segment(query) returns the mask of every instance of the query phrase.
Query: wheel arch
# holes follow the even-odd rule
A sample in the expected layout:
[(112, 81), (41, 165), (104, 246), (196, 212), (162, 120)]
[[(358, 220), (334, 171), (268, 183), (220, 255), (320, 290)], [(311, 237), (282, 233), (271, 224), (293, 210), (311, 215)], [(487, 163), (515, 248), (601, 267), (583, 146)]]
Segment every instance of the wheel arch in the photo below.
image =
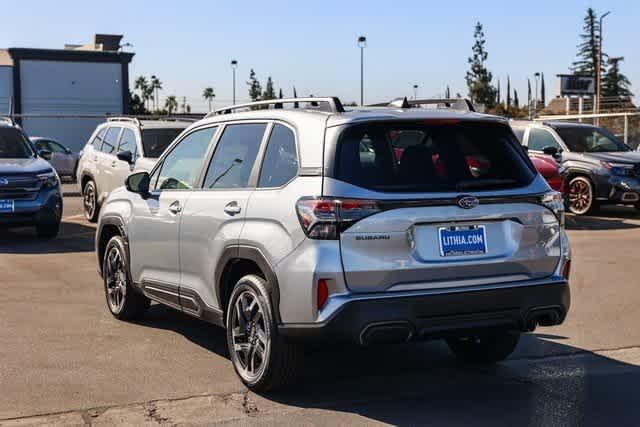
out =
[(266, 286), (272, 306), (274, 317), (277, 324), (281, 323), (279, 308), (280, 295), (277, 277), (273, 269), (262, 253), (259, 248), (243, 245), (238, 246), (228, 246), (223, 252), (217, 264), (215, 276), (215, 288), (217, 301), (220, 308), (225, 319), (228, 301), (235, 284), (241, 277), (247, 274), (256, 274), (262, 277), (267, 281)]
[[(125, 224), (123, 220), (116, 216), (108, 216), (102, 218), (98, 227), (96, 234), (95, 243), (98, 265), (98, 272), (102, 278), (102, 263), (106, 247), (110, 239), (114, 236), (119, 235), (124, 239), (126, 245), (128, 246), (128, 241)], [(129, 254), (127, 250), (127, 264), (130, 265)]]

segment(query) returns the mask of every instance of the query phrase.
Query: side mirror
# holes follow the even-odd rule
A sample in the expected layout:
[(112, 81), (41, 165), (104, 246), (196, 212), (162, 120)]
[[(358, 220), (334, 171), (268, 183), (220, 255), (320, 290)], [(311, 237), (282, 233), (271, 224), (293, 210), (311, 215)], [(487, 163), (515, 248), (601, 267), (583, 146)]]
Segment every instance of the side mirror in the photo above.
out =
[(68, 148), (65, 148), (65, 153), (68, 154), (72, 154), (72, 150)]
[(556, 147), (550, 146), (546, 146), (548, 147), (544, 147), (542, 151), (543, 151), (544, 154), (552, 156), (556, 156), (559, 152), (559, 151)]
[(124, 161), (131, 165), (132, 163), (133, 165), (133, 156), (131, 152), (131, 151), (126, 150), (128, 151), (122, 151), (117, 153), (117, 158), (122, 161)]
[(138, 172), (128, 176), (125, 182), (126, 187), (128, 191), (139, 194), (144, 196), (149, 194), (150, 176), (148, 172)]
[(52, 159), (52, 152), (48, 150), (44, 149), (40, 149), (42, 150), (38, 150), (38, 155), (44, 159), (49, 161), (50, 160)]

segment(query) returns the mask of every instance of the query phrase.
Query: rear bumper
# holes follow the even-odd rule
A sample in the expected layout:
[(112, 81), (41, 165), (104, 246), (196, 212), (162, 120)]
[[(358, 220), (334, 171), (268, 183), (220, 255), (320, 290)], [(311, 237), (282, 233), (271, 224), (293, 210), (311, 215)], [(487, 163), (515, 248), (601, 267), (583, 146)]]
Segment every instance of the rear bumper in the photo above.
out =
[(401, 341), (417, 338), (438, 338), (497, 330), (532, 331), (537, 325), (548, 326), (563, 323), (570, 306), (570, 289), (566, 280), (550, 280), (545, 282), (527, 286), (505, 286), (488, 289), (458, 289), (448, 292), (358, 296), (344, 303), (329, 319), (317, 324), (286, 324), (278, 326), (280, 334), (294, 341), (344, 341), (365, 344), (381, 341)]

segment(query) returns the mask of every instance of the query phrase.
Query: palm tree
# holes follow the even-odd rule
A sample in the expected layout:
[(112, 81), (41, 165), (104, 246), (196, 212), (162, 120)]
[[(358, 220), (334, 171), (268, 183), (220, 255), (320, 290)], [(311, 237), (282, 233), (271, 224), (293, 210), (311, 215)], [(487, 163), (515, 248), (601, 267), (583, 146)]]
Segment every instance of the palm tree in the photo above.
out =
[(152, 75), (151, 78), (151, 85), (150, 83), (151, 88), (154, 92), (155, 104), (155, 109), (158, 110), (159, 108), (159, 96), (158, 91), (162, 89), (162, 82), (154, 75)]
[(209, 87), (205, 88), (202, 95), (205, 100), (208, 101), (209, 107), (209, 111), (211, 111), (212, 107), (212, 101), (215, 96), (216, 96), (213, 88), (212, 87)]
[(168, 114), (172, 114), (177, 108), (178, 104), (177, 100), (175, 96), (171, 95), (166, 98), (164, 106), (168, 113)]
[(146, 109), (147, 105), (148, 97), (149, 85), (146, 78), (143, 76), (139, 76), (135, 81), (135, 89), (139, 90), (140, 92), (140, 97), (143, 101)]

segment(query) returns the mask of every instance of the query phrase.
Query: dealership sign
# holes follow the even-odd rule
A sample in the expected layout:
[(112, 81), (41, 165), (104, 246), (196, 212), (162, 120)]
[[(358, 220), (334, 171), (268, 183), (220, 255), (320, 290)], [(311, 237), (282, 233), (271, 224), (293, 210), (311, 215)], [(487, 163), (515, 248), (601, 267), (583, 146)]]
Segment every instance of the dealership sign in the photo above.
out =
[(593, 95), (595, 92), (595, 78), (590, 76), (568, 75), (557, 75), (560, 79), (560, 88), (561, 96), (570, 95)]

